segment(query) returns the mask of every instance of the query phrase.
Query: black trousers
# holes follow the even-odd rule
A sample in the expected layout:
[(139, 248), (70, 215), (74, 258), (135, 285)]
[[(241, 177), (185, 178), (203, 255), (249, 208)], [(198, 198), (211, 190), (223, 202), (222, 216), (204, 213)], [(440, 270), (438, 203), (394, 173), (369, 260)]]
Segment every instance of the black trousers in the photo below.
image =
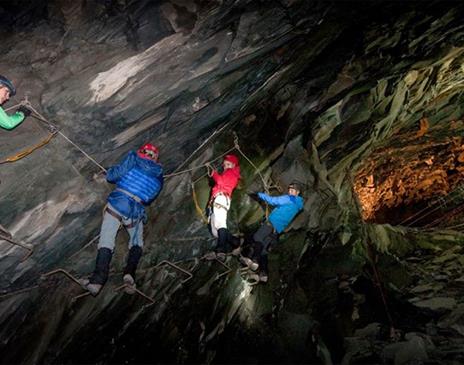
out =
[(227, 253), (240, 246), (240, 240), (239, 238), (234, 236), (229, 232), (227, 228), (221, 228), (217, 230), (218, 234), (218, 238), (217, 242), (216, 251), (217, 252)]
[(272, 246), (278, 243), (279, 237), (270, 223), (266, 221), (260, 226), (258, 230), (254, 233), (253, 238), (254, 241), (253, 246), (252, 260), (258, 263), (261, 271), (268, 273), (268, 254), (270, 251)]

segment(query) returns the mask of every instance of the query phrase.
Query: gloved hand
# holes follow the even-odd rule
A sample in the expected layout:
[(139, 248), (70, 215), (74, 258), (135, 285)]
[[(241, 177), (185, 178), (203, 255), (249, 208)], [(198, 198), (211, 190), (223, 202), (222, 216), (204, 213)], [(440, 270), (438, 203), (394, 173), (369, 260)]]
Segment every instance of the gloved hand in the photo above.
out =
[(249, 192), (247, 193), (250, 198), (256, 201), (260, 201), (258, 194), (258, 192)]
[(21, 105), (17, 110), (17, 112), (19, 112), (23, 113), (25, 117), (27, 117), (31, 115), (32, 111), (30, 109), (23, 105)]
[(205, 165), (207, 169), (207, 174), (210, 178), (211, 177), (214, 170), (210, 163), (209, 162), (205, 164)]

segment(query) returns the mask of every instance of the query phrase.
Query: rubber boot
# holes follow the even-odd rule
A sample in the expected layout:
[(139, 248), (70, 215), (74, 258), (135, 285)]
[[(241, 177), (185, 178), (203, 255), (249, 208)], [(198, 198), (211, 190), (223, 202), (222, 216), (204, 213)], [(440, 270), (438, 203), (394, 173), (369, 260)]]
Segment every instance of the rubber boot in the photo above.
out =
[(98, 250), (96, 259), (96, 263), (95, 268), (93, 273), (89, 279), (83, 282), (83, 286), (95, 297), (101, 290), (103, 286), (106, 282), (108, 278), (109, 272), (109, 268), (112, 257), (112, 250), (104, 247)]
[(135, 283), (135, 275), (138, 264), (142, 255), (142, 248), (139, 246), (132, 246), (129, 251), (126, 266), (124, 272), (123, 280), (126, 285), (125, 292), (129, 294), (134, 294), (136, 286)]

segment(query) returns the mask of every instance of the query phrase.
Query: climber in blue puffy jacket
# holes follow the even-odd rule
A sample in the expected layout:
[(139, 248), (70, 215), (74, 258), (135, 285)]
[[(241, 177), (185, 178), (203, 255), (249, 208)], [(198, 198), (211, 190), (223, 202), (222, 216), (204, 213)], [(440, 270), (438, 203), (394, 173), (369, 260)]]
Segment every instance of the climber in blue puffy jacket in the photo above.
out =
[(300, 184), (296, 182), (292, 182), (288, 187), (288, 194), (274, 197), (264, 193), (257, 193), (258, 197), (270, 205), (275, 207), (272, 211), (268, 218), (253, 235), (253, 251), (249, 257), (242, 257), (240, 261), (254, 271), (260, 269), (259, 275), (260, 281), (267, 282), (268, 278), (268, 255), (271, 245), (278, 242), (279, 233), (282, 233), (295, 217), (304, 207), (304, 202), (300, 195), (301, 189)]
[(112, 167), (107, 171), (107, 181), (116, 184), (116, 188), (108, 197), (101, 228), (95, 269), (90, 278), (81, 281), (82, 286), (93, 295), (97, 295), (108, 278), (110, 261), (114, 250), (116, 236), (121, 224), (125, 226), (129, 235), (129, 252), (123, 278), (126, 287), (126, 292), (131, 293), (135, 292), (135, 272), (142, 254), (143, 240), (143, 224), (146, 220), (145, 206), (151, 203), (159, 194), (163, 186), (163, 170), (158, 161), (159, 152), (157, 147), (147, 143), (136, 152), (131, 151), (120, 164)]

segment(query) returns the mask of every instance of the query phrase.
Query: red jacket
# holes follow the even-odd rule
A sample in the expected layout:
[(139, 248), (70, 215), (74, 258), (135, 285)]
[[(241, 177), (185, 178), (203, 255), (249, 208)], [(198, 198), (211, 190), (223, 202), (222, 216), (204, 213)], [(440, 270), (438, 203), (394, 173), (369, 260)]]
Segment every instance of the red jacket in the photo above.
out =
[(215, 184), (212, 190), (212, 198), (214, 199), (218, 193), (222, 193), (226, 195), (230, 198), (233, 191), (236, 187), (240, 178), (240, 168), (236, 165), (234, 168), (228, 169), (221, 174), (214, 170), (211, 176), (215, 182)]

